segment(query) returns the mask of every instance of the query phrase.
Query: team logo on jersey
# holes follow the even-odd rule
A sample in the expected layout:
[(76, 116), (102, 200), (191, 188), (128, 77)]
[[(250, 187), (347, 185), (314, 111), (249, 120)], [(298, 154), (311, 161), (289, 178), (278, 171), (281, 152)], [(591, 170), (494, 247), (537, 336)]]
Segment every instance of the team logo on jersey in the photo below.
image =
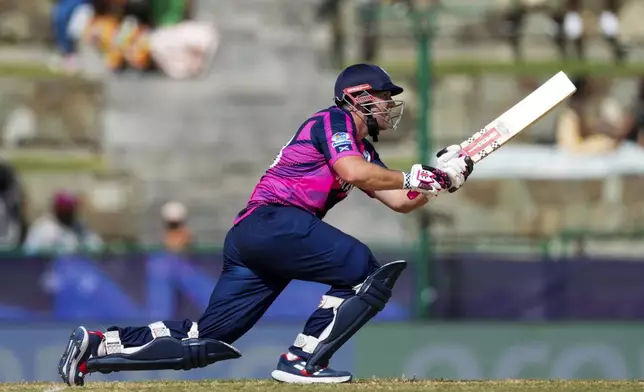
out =
[(350, 146), (352, 145), (352, 141), (349, 134), (346, 132), (339, 132), (334, 134), (333, 134), (331, 139), (332, 143), (332, 147), (335, 148), (338, 153), (351, 150)]
[(345, 151), (349, 151), (352, 149), (348, 146), (342, 146), (340, 147), (336, 147), (337, 154), (338, 153), (340, 153)]
[(332, 141), (334, 142), (351, 141), (349, 134), (346, 132), (338, 132), (332, 135)]

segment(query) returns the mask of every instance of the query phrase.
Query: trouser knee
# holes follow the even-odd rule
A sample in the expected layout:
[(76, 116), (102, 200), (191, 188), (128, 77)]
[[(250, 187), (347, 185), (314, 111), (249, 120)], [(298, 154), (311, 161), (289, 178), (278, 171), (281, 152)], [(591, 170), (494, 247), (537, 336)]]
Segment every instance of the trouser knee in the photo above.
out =
[(380, 267), (380, 265), (375, 258), (370, 250), (366, 245), (359, 243), (355, 248), (347, 263), (350, 263), (345, 279), (348, 286), (357, 286), (363, 283), (370, 275), (373, 272)]

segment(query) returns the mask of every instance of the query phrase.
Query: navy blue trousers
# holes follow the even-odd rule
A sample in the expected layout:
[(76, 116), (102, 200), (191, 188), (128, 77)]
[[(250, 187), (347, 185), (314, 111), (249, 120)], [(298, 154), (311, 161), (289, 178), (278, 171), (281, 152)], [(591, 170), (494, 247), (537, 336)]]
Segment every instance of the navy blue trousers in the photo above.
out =
[[(211, 295), (209, 305), (198, 322), (199, 336), (233, 343), (253, 327), (291, 280), (309, 281), (330, 285), (327, 295), (345, 299), (355, 295), (353, 287), (363, 282), (370, 273), (380, 266), (365, 244), (322, 221), (310, 213), (296, 207), (273, 206), (260, 207), (229, 231), (226, 237), (223, 250), (224, 261), (222, 273)], [(317, 338), (333, 319), (333, 310), (318, 308), (307, 321), (302, 333)], [(152, 339), (149, 327), (111, 327), (119, 330), (122, 342), (126, 347), (143, 345)], [(191, 320), (175, 321), (163, 321), (175, 338), (185, 338), (192, 324)], [(295, 354), (307, 358), (308, 354), (293, 345), (289, 350)]]

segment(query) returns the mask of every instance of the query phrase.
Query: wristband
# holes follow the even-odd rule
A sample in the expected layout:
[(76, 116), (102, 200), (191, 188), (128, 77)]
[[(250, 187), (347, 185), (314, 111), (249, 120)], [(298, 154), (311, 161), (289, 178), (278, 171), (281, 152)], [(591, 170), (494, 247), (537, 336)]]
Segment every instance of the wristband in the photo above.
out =
[(403, 188), (403, 189), (408, 190), (412, 189), (411, 182), (411, 175), (412, 174), (403, 172), (404, 179)]

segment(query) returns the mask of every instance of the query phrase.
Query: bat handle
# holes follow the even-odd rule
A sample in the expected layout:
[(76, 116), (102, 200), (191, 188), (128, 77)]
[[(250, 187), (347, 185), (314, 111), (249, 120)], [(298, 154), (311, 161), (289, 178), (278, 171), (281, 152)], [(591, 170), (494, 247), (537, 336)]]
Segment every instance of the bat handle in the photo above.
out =
[(411, 200), (412, 200), (419, 196), (420, 194), (419, 192), (411, 191), (410, 190), (407, 194), (408, 199)]

